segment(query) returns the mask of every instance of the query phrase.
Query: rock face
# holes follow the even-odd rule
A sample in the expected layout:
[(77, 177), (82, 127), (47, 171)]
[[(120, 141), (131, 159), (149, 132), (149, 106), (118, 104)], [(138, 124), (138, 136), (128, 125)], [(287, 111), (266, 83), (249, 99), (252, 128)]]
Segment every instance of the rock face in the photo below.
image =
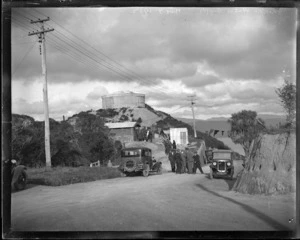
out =
[(250, 149), (250, 156), (246, 161), (244, 170), (239, 174), (235, 183), (233, 190), (244, 193), (253, 194), (267, 194), (295, 192), (296, 190), (296, 137), (295, 133), (282, 133), (284, 134), (268, 135), (262, 135), (252, 142)]

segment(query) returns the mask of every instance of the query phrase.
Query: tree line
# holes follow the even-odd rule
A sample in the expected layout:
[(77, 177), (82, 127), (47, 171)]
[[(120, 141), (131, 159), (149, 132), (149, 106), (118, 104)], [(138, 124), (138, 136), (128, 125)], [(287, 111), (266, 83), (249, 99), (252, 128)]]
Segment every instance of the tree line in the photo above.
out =
[[(50, 127), (51, 135), (50, 142), (52, 166), (78, 166), (87, 165), (91, 162), (100, 160), (101, 164), (105, 164), (110, 159), (117, 159), (120, 153), (121, 143), (117, 142), (108, 137), (108, 130), (104, 125), (104, 121), (100, 118), (94, 115), (81, 112), (83, 113), (78, 114), (76, 124), (73, 126), (67, 121), (58, 122), (50, 118)], [(13, 114), (12, 117), (12, 157), (22, 164), (31, 167), (41, 167), (45, 166), (44, 125), (44, 121), (36, 121), (31, 117), (23, 115)]]

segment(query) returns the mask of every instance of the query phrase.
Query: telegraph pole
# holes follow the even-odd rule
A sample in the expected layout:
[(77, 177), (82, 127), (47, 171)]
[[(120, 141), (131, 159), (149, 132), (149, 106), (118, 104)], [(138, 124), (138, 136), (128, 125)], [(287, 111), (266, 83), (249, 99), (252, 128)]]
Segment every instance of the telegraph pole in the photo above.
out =
[(194, 106), (195, 102), (193, 101), (196, 99), (193, 99), (197, 96), (193, 95), (189, 95), (191, 96), (187, 96), (190, 98), (192, 111), (193, 117), (193, 123), (194, 133), (194, 137), (197, 138), (197, 134), (195, 124), (195, 119), (194, 110)]
[(50, 144), (50, 136), (49, 117), (48, 100), (47, 79), (46, 57), (45, 35), (46, 32), (54, 31), (53, 27), (52, 29), (45, 29), (44, 27), (44, 23), (45, 21), (49, 21), (49, 16), (48, 18), (35, 20), (35, 21), (31, 20), (31, 24), (38, 23), (40, 23), (40, 31), (33, 32), (29, 32), (29, 36), (34, 35), (38, 35), (40, 46), (39, 44), (40, 53), (42, 61), (42, 75), (44, 80), (43, 89), (44, 110), (45, 126), (45, 145), (46, 163), (46, 167), (51, 167), (51, 163)]

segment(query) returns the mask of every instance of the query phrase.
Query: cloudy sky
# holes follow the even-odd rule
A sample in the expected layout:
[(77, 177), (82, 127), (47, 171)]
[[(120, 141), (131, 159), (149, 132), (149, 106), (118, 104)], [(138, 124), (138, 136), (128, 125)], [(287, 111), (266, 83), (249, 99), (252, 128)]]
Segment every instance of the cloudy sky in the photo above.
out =
[(284, 114), (274, 89), (282, 85), (284, 75), (295, 83), (296, 61), (296, 9), (254, 8), (31, 8), (19, 8), (12, 10), (12, 112), (31, 116), (38, 120), (43, 120), (43, 85), (40, 50), (37, 36), (28, 36), (28, 33), (40, 29), (40, 24), (31, 24), (29, 20), (43, 19), (50, 16), (50, 21), (45, 22), (45, 28), (54, 28), (54, 31), (46, 33), (46, 40), (49, 110), (49, 117), (62, 121), (63, 115), (69, 117), (78, 112), (92, 109), (97, 110), (102, 108), (101, 96), (119, 91), (131, 91), (146, 94), (146, 103), (154, 108), (171, 114), (176, 117), (192, 118), (189, 95), (196, 94), (195, 115), (197, 119), (207, 119), (213, 117), (229, 117), (234, 113), (244, 109), (256, 111), (261, 114)]

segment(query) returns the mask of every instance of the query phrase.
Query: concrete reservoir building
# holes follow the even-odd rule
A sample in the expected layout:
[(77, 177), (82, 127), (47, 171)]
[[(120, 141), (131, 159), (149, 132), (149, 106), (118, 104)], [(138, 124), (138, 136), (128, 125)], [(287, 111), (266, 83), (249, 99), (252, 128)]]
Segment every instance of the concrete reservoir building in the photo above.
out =
[(118, 92), (116, 93), (103, 96), (102, 97), (102, 108), (105, 109), (115, 108), (130, 107), (140, 107), (144, 108), (145, 106), (145, 95), (132, 92)]

